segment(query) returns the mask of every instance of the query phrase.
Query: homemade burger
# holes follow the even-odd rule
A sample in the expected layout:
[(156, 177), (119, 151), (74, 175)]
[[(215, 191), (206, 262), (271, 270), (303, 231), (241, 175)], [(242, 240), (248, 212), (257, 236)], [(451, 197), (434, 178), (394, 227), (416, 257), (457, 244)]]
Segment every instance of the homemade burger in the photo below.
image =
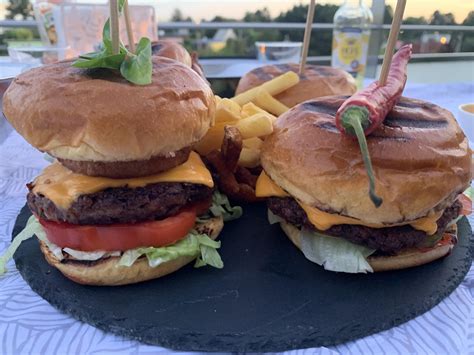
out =
[(45, 259), (74, 282), (92, 285), (122, 285), (156, 278), (175, 271), (196, 258), (198, 267), (207, 264), (220, 268), (222, 262), (216, 250), (220, 244), (214, 240), (222, 229), (225, 197), (212, 192), (214, 185), (211, 175), (197, 154), (192, 151), (192, 145), (203, 137), (212, 123), (215, 109), (214, 95), (203, 79), (188, 67), (176, 61), (165, 58), (153, 57), (152, 84), (143, 86), (132, 85), (116, 72), (103, 69), (84, 70), (72, 67), (70, 62), (63, 62), (31, 70), (16, 77), (3, 97), (4, 114), (13, 126), (30, 144), (57, 159), (29, 185), (27, 200), (33, 215), (26, 228), (38, 236)]
[(206, 80), (203, 70), (198, 60), (198, 56), (196, 52), (194, 52), (190, 55), (188, 51), (181, 45), (177, 42), (172, 40), (159, 40), (152, 43), (152, 54), (156, 56), (166, 57), (180, 62), (191, 68), (196, 72), (204, 79)]
[[(339, 95), (352, 95), (356, 90), (356, 86), (354, 78), (349, 74), (343, 70), (327, 66), (319, 66), (306, 64), (304, 74), (300, 76), (300, 80), (298, 84), (275, 96), (276, 99), (288, 107), (292, 107), (307, 100), (324, 96)], [(299, 64), (293, 63), (288, 64), (280, 64), (263, 66), (250, 71), (241, 78), (236, 90), (236, 95), (240, 94), (261, 84), (290, 71), (298, 73), (299, 69)]]
[(268, 198), (269, 218), (272, 223), (279, 222), (283, 230), (308, 259), (323, 266), (328, 270), (354, 273), (402, 269), (427, 263), (447, 255), (456, 243), (455, 231), (449, 234), (462, 210), (458, 197), (469, 186), (471, 179), (471, 151), (465, 136), (450, 112), (428, 102), (403, 97), (385, 119), (384, 124), (366, 137), (377, 182), (376, 192), (384, 200), (378, 209), (368, 196), (368, 179), (357, 141), (340, 133), (335, 124), (335, 113), (347, 97), (325, 97), (300, 104), (277, 119), (274, 126), (274, 131), (263, 143), (261, 161), (264, 170), (257, 183), (256, 196)]

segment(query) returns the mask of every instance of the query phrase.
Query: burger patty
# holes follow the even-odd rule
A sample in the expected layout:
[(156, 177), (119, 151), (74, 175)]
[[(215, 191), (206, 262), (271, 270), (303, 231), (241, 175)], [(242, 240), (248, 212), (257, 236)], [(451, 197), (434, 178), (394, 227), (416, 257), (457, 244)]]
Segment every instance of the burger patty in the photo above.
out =
[[(364, 226), (343, 224), (344, 225), (335, 225), (321, 233), (333, 236), (342, 237), (354, 243), (366, 246), (386, 254), (394, 254), (406, 248), (416, 247), (422, 243), (428, 235), (425, 232), (415, 229), (409, 225), (381, 228), (372, 228)], [(310, 223), (305, 212), (300, 206), (295, 199), (288, 197), (284, 198), (272, 197), (267, 200), (268, 208), (276, 215), (282, 218), (289, 223), (299, 226), (304, 226), (315, 230), (314, 225)], [(460, 202), (456, 201), (453, 205), (447, 208), (437, 222), (439, 232), (444, 232), (449, 222), (456, 218), (459, 214), (462, 207)]]
[(118, 223), (132, 223), (162, 219), (175, 214), (183, 208), (194, 203), (210, 201), (213, 190), (207, 186), (187, 183), (158, 183), (136, 188), (121, 187), (117, 188), (110, 188), (91, 194), (80, 195), (66, 210), (60, 208), (44, 195), (35, 194), (30, 191), (27, 197), (27, 203), (33, 213), (47, 220), (83, 225), (104, 225)]

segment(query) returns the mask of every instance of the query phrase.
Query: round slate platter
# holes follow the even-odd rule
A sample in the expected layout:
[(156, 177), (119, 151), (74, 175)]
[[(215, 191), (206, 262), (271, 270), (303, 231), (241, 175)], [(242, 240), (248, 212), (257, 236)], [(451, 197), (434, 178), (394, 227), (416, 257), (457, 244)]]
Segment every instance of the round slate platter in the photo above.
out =
[[(39, 249), (36, 237), (24, 242), (15, 254), (16, 265), (23, 277), (35, 292), (61, 311), (103, 330), (147, 343), (179, 350), (222, 351), (274, 351), (332, 345), (363, 337), (403, 323), (429, 310), (452, 292), (463, 279), (472, 261), (470, 248), (472, 233), (466, 217), (458, 223), (460, 240), (450, 256), (427, 265), (407, 270), (365, 275), (340, 274), (326, 271), (305, 259), (280, 230), (278, 225), (270, 226), (267, 222), (265, 205), (244, 206), (245, 214), (241, 219), (227, 223), (221, 237), (222, 245), (220, 252), (225, 264), (224, 269), (203, 268), (195, 269), (190, 265), (169, 276), (141, 284), (118, 287), (92, 287), (75, 284), (46, 263)], [(14, 231), (14, 236), (23, 228), (30, 213), (25, 207), (18, 217)]]

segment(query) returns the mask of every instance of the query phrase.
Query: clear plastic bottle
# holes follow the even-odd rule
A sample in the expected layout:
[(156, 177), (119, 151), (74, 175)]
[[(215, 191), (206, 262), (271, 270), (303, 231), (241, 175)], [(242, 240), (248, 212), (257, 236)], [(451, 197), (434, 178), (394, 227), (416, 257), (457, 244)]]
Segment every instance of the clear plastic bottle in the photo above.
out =
[(371, 10), (363, 4), (363, 0), (345, 0), (343, 5), (337, 11), (334, 17), (334, 24), (332, 50), (332, 66), (343, 69), (353, 75), (356, 80), (359, 87), (361, 88), (366, 68), (368, 47), (370, 35), (370, 26), (373, 20), (373, 16)]

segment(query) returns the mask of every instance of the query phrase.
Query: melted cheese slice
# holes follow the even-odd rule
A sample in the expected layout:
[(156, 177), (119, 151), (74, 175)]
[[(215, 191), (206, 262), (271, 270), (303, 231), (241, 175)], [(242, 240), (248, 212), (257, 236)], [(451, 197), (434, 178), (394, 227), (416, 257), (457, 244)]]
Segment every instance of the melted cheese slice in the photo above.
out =
[[(297, 200), (298, 203), (306, 213), (310, 222), (319, 230), (324, 231), (335, 225), (348, 224), (366, 226), (372, 228), (378, 228), (391, 227), (405, 225), (411, 225), (414, 229), (423, 231), (430, 235), (436, 234), (437, 228), (437, 220), (442, 216), (443, 210), (431, 216), (425, 217), (412, 221), (388, 225), (366, 223), (360, 220), (351, 217), (328, 213), (303, 203)], [(287, 193), (271, 180), (263, 170), (257, 181), (256, 188), (256, 197), (287, 197), (291, 196)]]
[(165, 172), (154, 175), (136, 178), (126, 179), (115, 179), (100, 177), (93, 177), (75, 173), (56, 162), (46, 168), (43, 172), (34, 182), (33, 192), (36, 194), (42, 194), (52, 201), (60, 208), (67, 209), (77, 197), (81, 195), (94, 193), (108, 188), (117, 187), (128, 187), (132, 188), (141, 187), (151, 184), (163, 182), (184, 182), (188, 183), (201, 184), (212, 188), (214, 185), (211, 174), (205, 166), (197, 153), (191, 152), (187, 161), (181, 165), (175, 167)]

